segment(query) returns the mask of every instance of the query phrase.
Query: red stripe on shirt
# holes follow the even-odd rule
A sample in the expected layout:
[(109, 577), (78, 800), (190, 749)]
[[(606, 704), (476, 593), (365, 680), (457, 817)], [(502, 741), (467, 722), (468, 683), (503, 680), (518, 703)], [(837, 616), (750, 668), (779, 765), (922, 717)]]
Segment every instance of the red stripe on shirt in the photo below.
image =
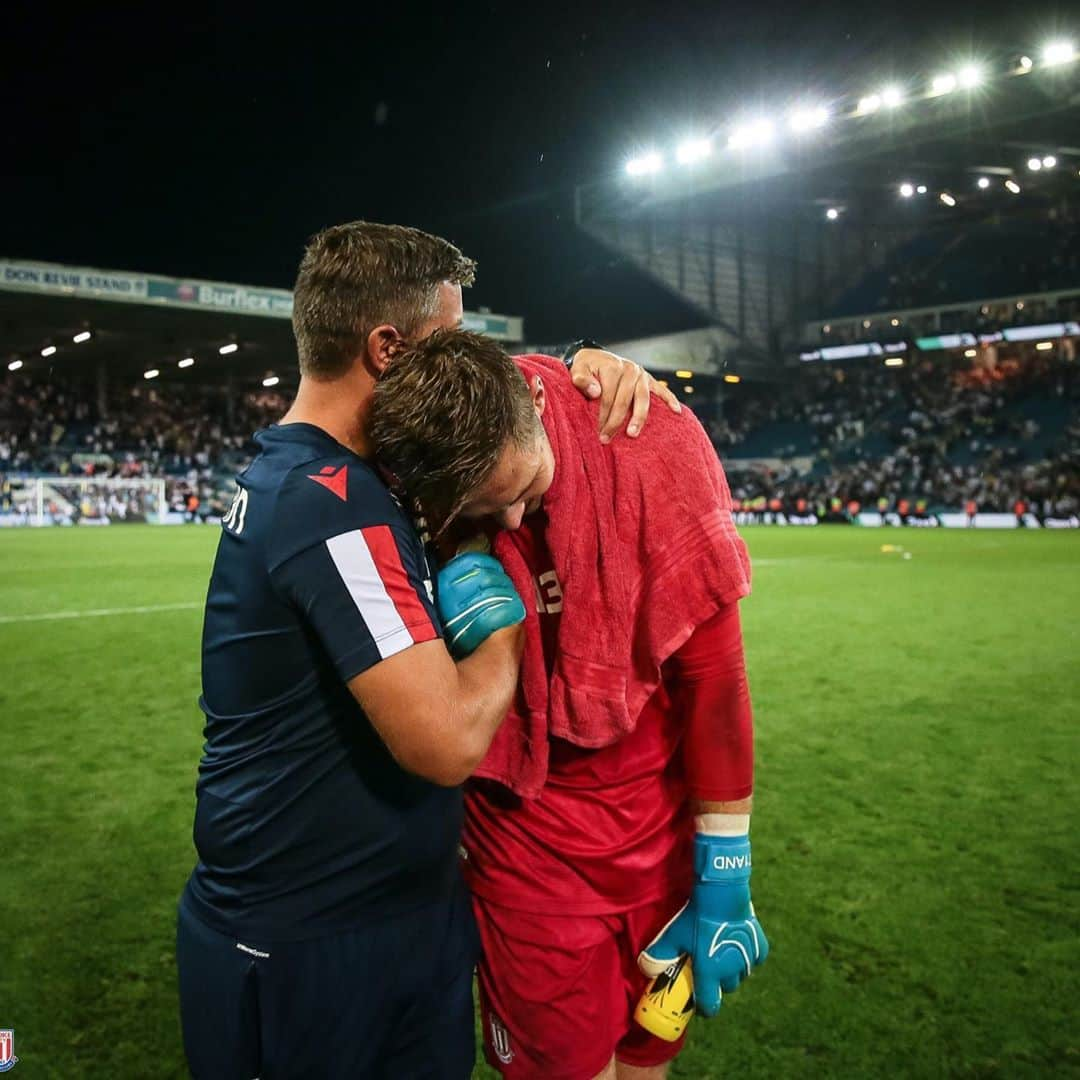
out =
[(429, 614), (417, 595), (416, 590), (403, 564), (397, 544), (388, 524), (361, 529), (362, 533), (382, 583), (398, 614), (415, 643), (433, 640), (438, 636)]

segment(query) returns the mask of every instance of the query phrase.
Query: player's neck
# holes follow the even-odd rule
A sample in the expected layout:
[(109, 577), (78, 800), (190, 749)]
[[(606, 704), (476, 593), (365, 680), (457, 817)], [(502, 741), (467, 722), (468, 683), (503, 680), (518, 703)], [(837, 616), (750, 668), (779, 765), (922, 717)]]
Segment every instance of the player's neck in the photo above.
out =
[(365, 432), (373, 382), (361, 373), (357, 378), (351, 374), (340, 379), (324, 382), (302, 376), (295, 399), (280, 424), (307, 423), (319, 428), (361, 457), (368, 458), (373, 456), (373, 447)]

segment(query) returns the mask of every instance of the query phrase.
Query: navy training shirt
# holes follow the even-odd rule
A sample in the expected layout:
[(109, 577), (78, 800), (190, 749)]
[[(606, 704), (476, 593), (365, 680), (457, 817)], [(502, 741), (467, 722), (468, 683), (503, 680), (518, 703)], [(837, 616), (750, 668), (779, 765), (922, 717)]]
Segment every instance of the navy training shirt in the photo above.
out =
[(354, 928), (362, 921), (445, 898), (453, 889), (462, 816), (461, 790), (440, 787), (406, 772), (395, 762), (348, 689), (346, 681), (407, 647), (441, 637), (425, 550), (411, 522), (372, 466), (319, 429), (306, 423), (271, 427), (255, 435), (261, 452), (238, 478), (237, 496), (225, 517), (207, 597), (203, 635), (201, 707), (206, 717), (204, 754), (199, 768), (194, 838), (199, 857), (183, 900), (198, 917), (227, 933), (265, 940), (300, 939)]

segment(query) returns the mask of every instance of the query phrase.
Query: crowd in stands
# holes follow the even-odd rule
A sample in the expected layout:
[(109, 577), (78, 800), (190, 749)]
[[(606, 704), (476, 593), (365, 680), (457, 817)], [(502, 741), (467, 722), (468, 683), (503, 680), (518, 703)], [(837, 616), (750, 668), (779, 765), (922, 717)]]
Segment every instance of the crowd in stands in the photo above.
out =
[[(900, 368), (886, 368), (875, 360), (804, 368), (795, 382), (778, 393), (765, 389), (729, 397), (725, 415), (712, 423), (711, 433), (730, 476), (734, 498), (755, 505), (895, 507), (903, 503), (958, 508), (974, 502), (982, 511), (1012, 512), (1020, 501), (1037, 514), (1068, 517), (1080, 511), (1080, 362), (1034, 352), (1022, 359), (1011, 358), (991, 364), (922, 357)], [(740, 467), (748, 459), (771, 459), (775, 467)]]
[[(94, 385), (73, 380), (57, 382), (10, 374), (0, 388), (0, 475), (42, 474), (75, 478), (113, 478), (166, 477), (169, 506), (187, 513), (193, 499), (204, 512), (218, 511), (235, 474), (253, 454), (252, 433), (279, 418), (288, 406), (284, 396), (269, 390), (231, 395), (224, 386), (176, 388), (161, 384), (115, 380), (100, 402)], [(145, 499), (128, 496), (121, 501), (132, 514), (142, 511)], [(95, 499), (122, 499), (102, 486)]]
[[(1080, 361), (1032, 350), (1024, 358), (948, 360), (943, 354), (911, 358), (903, 368), (886, 368), (878, 361), (805, 364), (787, 384), (743, 384), (716, 414), (701, 410), (740, 504), (811, 508), (916, 504), (957, 508), (974, 502), (983, 511), (1010, 511), (1019, 500), (1046, 515), (1074, 515), (1080, 502)], [(0, 387), (0, 477), (39, 474), (71, 478), (166, 477), (168, 506), (191, 519), (222, 513), (232, 495), (232, 479), (255, 451), (250, 434), (279, 418), (288, 406), (282, 394), (266, 390), (230, 395), (224, 386), (135, 385), (116, 379), (102, 403), (94, 387), (12, 375)], [(152, 498), (147, 492), (122, 495), (104, 485), (92, 488), (71, 484), (75, 506), (114, 506), (109, 517), (143, 514)]]

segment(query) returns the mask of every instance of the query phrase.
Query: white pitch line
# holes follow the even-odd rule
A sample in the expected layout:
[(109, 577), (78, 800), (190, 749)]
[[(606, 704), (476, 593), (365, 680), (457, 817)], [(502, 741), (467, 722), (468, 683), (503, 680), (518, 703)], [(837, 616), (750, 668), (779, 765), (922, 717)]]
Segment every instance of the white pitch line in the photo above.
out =
[(14, 615), (0, 615), (0, 624), (73, 619), (122, 615), (151, 613), (197, 609), (204, 605), (201, 601), (167, 604), (94, 609), (78, 611), (67, 611)]

